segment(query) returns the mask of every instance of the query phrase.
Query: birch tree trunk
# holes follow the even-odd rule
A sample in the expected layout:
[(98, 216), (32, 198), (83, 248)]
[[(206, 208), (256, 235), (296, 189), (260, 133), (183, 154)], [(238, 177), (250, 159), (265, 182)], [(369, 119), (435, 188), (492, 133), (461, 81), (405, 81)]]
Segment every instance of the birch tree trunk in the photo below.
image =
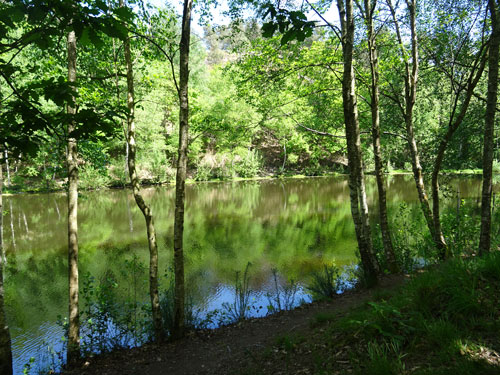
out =
[(498, 86), (499, 55), (500, 35), (500, 17), (499, 10), (500, 6), (498, 1), (492, 0), (488, 1), (491, 19), (491, 24), (492, 30), (489, 47), (487, 105), (486, 105), (483, 156), (483, 177), (481, 207), (481, 224), (479, 250), (479, 254), (482, 255), (490, 251), (491, 241), (491, 217), (492, 177), (493, 173), (492, 169), (494, 145), (494, 131)]
[(399, 103), (402, 110), (405, 123), (406, 135), (411, 158), (413, 176), (415, 181), (421, 208), (428, 228), (442, 258), (444, 258), (447, 251), (447, 246), (443, 235), (441, 231), (436, 232), (434, 224), (434, 220), (425, 186), (418, 148), (415, 136), (413, 118), (413, 114), (416, 101), (419, 66), (418, 41), (416, 26), (416, 0), (405, 0), (409, 15), (411, 50), (409, 57), (402, 37), (396, 12), (391, 0), (387, 0), (392, 16), (401, 53), (405, 66), (405, 85), (404, 104)]
[(6, 143), (4, 146), (4, 154), (6, 169), (7, 181), (7, 185), (10, 186), (11, 184), (11, 180), (9, 163), (8, 154), (8, 149)]
[[(124, 54), (127, 67), (127, 105), (128, 109), (127, 120), (127, 131), (128, 169), (134, 196), (137, 205), (143, 214), (146, 223), (149, 251), (150, 256), (149, 275), (150, 297), (152, 309), (152, 314), (155, 338), (156, 341), (164, 341), (164, 333), (161, 314), (158, 287), (158, 250), (152, 210), (145, 202), (140, 191), (140, 184), (135, 165), (136, 157), (135, 128), (135, 99), (134, 88), (133, 63), (131, 55), (129, 38), (124, 40)], [(123, 1), (120, 1), (120, 6), (123, 6)]]
[(351, 210), (364, 274), (368, 285), (375, 285), (378, 281), (379, 266), (373, 251), (367, 201), (361, 152), (361, 146), (357, 102), (355, 88), (355, 78), (353, 64), (354, 32), (354, 25), (353, 4), (352, 0), (338, 0), (337, 4), (340, 16), (341, 24), (344, 67), (342, 82), (343, 106), (348, 155)]
[(5, 314), (4, 303), (4, 280), (3, 269), (4, 265), (3, 232), (3, 198), (2, 194), (3, 186), (2, 163), (0, 163), (0, 374), (11, 375), (13, 374), (12, 362), (11, 341), (9, 330)]
[[(80, 356), (79, 313), (79, 289), (78, 258), (78, 225), (77, 221), (78, 199), (78, 180), (77, 141), (73, 134), (75, 127), (75, 122), (71, 120), (67, 128), (68, 137), (67, 146), (67, 155), (66, 155), (68, 179), (68, 268), (69, 290), (69, 318), (68, 341), (68, 352), (67, 359), (70, 366), (74, 365), (78, 360)], [(70, 31), (67, 38), (68, 70), (68, 80), (73, 89), (76, 90), (76, 65), (77, 59), (76, 40), (75, 31)], [(76, 111), (75, 103), (72, 103), (67, 105), (67, 111), (68, 115), (74, 115)]]
[(189, 116), (188, 91), (189, 70), (190, 28), (192, 5), (192, 0), (184, 0), (183, 16), (182, 21), (182, 30), (180, 47), (179, 91), (178, 89), (180, 107), (179, 116), (179, 141), (177, 167), (176, 182), (175, 207), (174, 234), (174, 267), (175, 281), (174, 304), (174, 320), (173, 335), (175, 339), (184, 336), (185, 324), (184, 310), (185, 300), (184, 269), (183, 241), (184, 221), (185, 193), (185, 182), (187, 174), (187, 163)]
[(380, 225), (386, 261), (388, 268), (391, 273), (396, 273), (400, 270), (397, 264), (388, 223), (387, 208), (386, 190), (380, 139), (380, 116), (379, 101), (380, 97), (379, 82), (379, 70), (377, 49), (373, 23), (373, 15), (376, 5), (376, 0), (372, 4), (371, 0), (365, 0), (364, 4), (365, 18), (367, 30), (371, 77), (371, 106), (372, 128), (372, 140), (374, 153), (375, 171), (378, 190)]

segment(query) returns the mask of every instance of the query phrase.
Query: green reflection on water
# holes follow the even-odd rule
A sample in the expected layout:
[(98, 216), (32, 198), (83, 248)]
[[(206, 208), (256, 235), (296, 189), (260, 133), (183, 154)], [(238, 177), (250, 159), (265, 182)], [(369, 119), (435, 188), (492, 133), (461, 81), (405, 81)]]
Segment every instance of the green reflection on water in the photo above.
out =
[[(269, 280), (271, 267), (275, 267), (287, 278), (302, 281), (325, 263), (349, 264), (355, 261), (355, 237), (350, 211), (348, 186), (346, 177), (318, 178), (199, 184), (187, 186), (186, 198), (185, 245), (187, 279), (194, 297), (201, 307), (219, 284), (232, 284), (235, 270), (243, 270), (248, 262), (252, 262), (251, 287), (258, 290)], [(59, 314), (65, 316), (67, 307), (66, 230), (66, 196), (59, 194), (23, 195), (7, 197), (5, 206), (8, 210), (4, 222), (4, 236), (7, 245), (6, 294), (7, 312), (14, 338), (47, 322), (54, 322)], [(80, 275), (89, 272), (98, 278), (110, 269), (118, 278), (125, 260), (136, 254), (144, 264), (149, 264), (144, 220), (129, 190), (108, 190), (100, 192), (83, 192), (79, 204)], [(171, 263), (173, 233), (174, 187), (146, 188), (144, 193), (154, 212), (160, 248), (160, 270), (166, 271)], [(416, 202), (416, 193), (411, 176), (391, 176), (387, 179), (389, 212), (394, 212), (400, 202)], [(450, 196), (459, 189), (461, 198), (479, 197), (480, 184), (478, 177), (447, 180)], [(372, 215), (376, 219), (376, 187), (374, 178), (369, 177), (367, 188)], [(147, 300), (147, 282), (143, 282), (140, 295)], [(23, 345), (21, 337), (15, 345)]]

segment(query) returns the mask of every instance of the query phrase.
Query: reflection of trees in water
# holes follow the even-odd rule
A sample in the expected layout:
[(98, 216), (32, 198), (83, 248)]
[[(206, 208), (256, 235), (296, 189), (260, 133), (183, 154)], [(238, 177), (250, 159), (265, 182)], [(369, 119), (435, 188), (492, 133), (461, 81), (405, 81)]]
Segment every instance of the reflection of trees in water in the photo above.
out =
[[(298, 280), (322, 266), (323, 262), (335, 262), (340, 265), (354, 262), (355, 236), (350, 212), (348, 187), (345, 177), (292, 180), (280, 180), (198, 184), (186, 186), (186, 257), (187, 283), (197, 301), (201, 301), (221, 283), (232, 284), (235, 270), (243, 270), (248, 262), (252, 262), (251, 275), (252, 286), (257, 287), (268, 281), (271, 268), (275, 266), (284, 277)], [(9, 316), (21, 326), (29, 324), (34, 326), (46, 320), (55, 320), (57, 314), (65, 312), (67, 295), (66, 254), (63, 250), (66, 243), (65, 231), (66, 219), (62, 214), (66, 205), (65, 194), (39, 194), (7, 197), (10, 214), (6, 216), (5, 234), (9, 263), (7, 267)], [(80, 257), (82, 274), (88, 271), (98, 277), (108, 270), (120, 276), (123, 262), (135, 253), (144, 264), (148, 263), (147, 244), (143, 237), (144, 223), (138, 209), (129, 202), (131, 196), (128, 190), (111, 190), (100, 192), (87, 192), (81, 200), (79, 218), (82, 247)], [(145, 197), (150, 202), (157, 218), (161, 275), (171, 263), (174, 187), (144, 189)], [(417, 202), (412, 178), (396, 176), (388, 179), (389, 215), (394, 216), (401, 202)], [(452, 190), (458, 186), (462, 197), (475, 197), (481, 183), (477, 178), (452, 179), (446, 182)], [(375, 179), (369, 176), (368, 185), (372, 215), (376, 216)], [(419, 207), (410, 204), (411, 214), (417, 221), (421, 214)], [(445, 201), (456, 209), (456, 195), (450, 203)], [(16, 241), (16, 252), (13, 246), (13, 237)], [(147, 289), (143, 295), (147, 300)]]
[[(192, 227), (220, 222), (226, 223), (229, 218), (247, 218), (247, 220), (259, 220), (273, 226), (285, 218), (301, 221), (309, 215), (322, 215), (324, 220), (333, 215), (350, 215), (348, 208), (348, 190), (345, 176), (331, 178), (318, 178), (210, 183), (188, 185), (186, 193), (186, 226)], [(65, 194), (38, 194), (7, 197), (10, 214), (6, 217), (5, 236), (8, 251), (14, 247), (20, 251), (34, 251), (64, 247), (66, 218), (61, 213), (66, 205)], [(80, 200), (79, 220), (82, 244), (88, 243), (93, 245), (112, 244), (120, 246), (139, 241), (144, 224), (136, 207), (130, 207), (130, 193), (126, 190), (109, 190), (98, 192), (84, 192)], [(173, 186), (159, 188), (155, 187), (144, 189), (146, 199), (152, 203), (152, 209), (156, 215), (159, 235), (164, 238), (170, 236), (173, 220)], [(391, 205), (402, 201), (416, 202), (416, 195), (410, 175), (388, 177), (388, 200)], [(442, 185), (449, 185), (450, 193), (460, 189), (461, 198), (479, 197), (480, 181), (477, 177), (443, 178)], [(375, 179), (371, 175), (366, 179), (372, 213), (376, 212), (376, 198)]]

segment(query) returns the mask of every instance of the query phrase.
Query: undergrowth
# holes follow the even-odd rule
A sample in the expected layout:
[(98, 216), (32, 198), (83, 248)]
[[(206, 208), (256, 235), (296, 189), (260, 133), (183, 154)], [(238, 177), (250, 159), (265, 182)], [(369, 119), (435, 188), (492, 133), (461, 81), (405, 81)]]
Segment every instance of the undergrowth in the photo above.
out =
[[(494, 252), (484, 257), (458, 258), (418, 272), (405, 284), (395, 291), (374, 293), (371, 300), (342, 317), (334, 314), (320, 314), (314, 320), (305, 342), (290, 347), (286, 358), (280, 358), (288, 364), (293, 358), (299, 367), (308, 367), (311, 374), (338, 374), (351, 373), (367, 375), (414, 374), (441, 374), (445, 375), (500, 374), (500, 252)], [(275, 359), (272, 366), (281, 366)], [(272, 373), (266, 369), (263, 373)]]

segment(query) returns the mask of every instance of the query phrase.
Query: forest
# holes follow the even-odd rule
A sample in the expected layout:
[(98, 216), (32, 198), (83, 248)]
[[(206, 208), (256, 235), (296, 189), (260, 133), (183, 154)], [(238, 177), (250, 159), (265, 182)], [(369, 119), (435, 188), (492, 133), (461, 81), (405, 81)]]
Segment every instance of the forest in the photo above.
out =
[[(168, 367), (172, 373), (243, 374), (498, 374), (500, 367), (500, 214), (496, 195), (500, 186), (500, 149), (498, 83), (500, 32), (500, 0), (186, 0), (175, 2), (136, 0), (3, 0), (0, 9), (0, 374), (87, 373), (159, 373)], [(207, 358), (221, 356), (196, 341), (213, 332), (227, 349), (225, 367), (218, 367)], [(204, 370), (200, 371), (181, 353), (175, 366), (169, 350), (188, 341)], [(243, 332), (252, 332), (255, 349), (242, 348), (236, 331), (241, 325)], [(269, 327), (276, 318), (289, 328), (301, 326), (297, 334)], [(157, 367), (140, 364), (144, 355), (158, 361)]]

